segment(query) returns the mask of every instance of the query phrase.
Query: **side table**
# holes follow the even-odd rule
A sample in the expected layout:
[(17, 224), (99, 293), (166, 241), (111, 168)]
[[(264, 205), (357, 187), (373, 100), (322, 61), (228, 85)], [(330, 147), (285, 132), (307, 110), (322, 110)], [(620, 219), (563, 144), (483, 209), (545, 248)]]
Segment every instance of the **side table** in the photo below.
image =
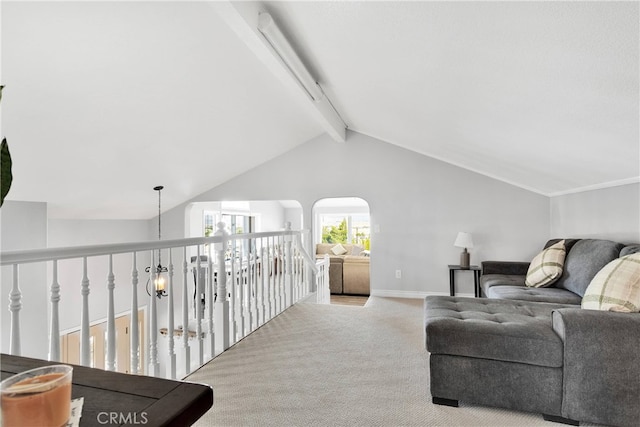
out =
[(475, 297), (480, 297), (480, 286), (479, 281), (481, 272), (481, 268), (476, 265), (472, 265), (468, 268), (464, 268), (459, 265), (448, 265), (449, 270), (450, 290), (450, 296), (455, 296), (455, 271), (459, 270), (466, 271), (472, 271), (474, 275), (474, 291)]

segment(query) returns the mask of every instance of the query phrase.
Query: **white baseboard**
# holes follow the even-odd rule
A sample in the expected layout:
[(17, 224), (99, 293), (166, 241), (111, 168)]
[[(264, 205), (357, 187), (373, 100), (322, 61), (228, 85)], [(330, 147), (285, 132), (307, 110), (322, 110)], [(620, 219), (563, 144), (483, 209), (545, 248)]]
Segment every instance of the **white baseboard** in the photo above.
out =
[[(388, 290), (371, 290), (370, 295), (372, 296), (381, 297), (404, 298), (417, 298), (421, 299), (431, 295), (436, 295), (447, 296), (450, 294), (446, 292), (436, 292), (414, 291)], [(468, 293), (459, 293), (455, 296), (466, 297), (474, 297), (474, 294)]]

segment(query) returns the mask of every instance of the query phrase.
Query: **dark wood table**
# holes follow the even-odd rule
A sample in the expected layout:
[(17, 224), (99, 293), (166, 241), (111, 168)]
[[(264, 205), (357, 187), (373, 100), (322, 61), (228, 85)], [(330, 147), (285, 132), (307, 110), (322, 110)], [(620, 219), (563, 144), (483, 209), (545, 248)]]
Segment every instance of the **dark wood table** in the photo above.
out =
[[(73, 365), (74, 369), (73, 374), (72, 399), (84, 397), (80, 426), (117, 425), (178, 426), (190, 426), (213, 406), (213, 391), (211, 386), (144, 376), (126, 374)], [(0, 354), (0, 370), (2, 379), (29, 369), (58, 363), (43, 360)], [(118, 419), (118, 423), (104, 421)]]
[(449, 270), (450, 288), (450, 296), (455, 296), (455, 271), (472, 271), (474, 279), (474, 292), (476, 298), (481, 296), (480, 284), (479, 283), (481, 272), (481, 267), (476, 265), (472, 265), (468, 267), (463, 267), (459, 265), (448, 265)]

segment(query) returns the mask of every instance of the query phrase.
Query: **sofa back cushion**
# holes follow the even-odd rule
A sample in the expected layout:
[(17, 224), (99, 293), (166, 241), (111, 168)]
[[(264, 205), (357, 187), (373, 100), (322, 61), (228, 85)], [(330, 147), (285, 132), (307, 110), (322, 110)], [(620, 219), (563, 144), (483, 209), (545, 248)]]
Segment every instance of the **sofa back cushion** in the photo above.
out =
[(337, 255), (334, 250), (335, 247), (339, 245), (347, 251), (340, 254), (343, 255), (360, 255), (363, 250), (362, 247), (354, 244), (340, 243), (342, 244), (334, 243), (318, 243), (316, 246), (316, 255), (320, 255), (329, 254), (330, 256)]
[(575, 243), (566, 256), (563, 274), (555, 284), (556, 287), (566, 289), (583, 297), (587, 287), (598, 272), (607, 264), (618, 257), (623, 246), (625, 245), (607, 240), (591, 239), (581, 239)]
[(636, 253), (640, 253), (640, 244), (632, 244), (626, 246), (622, 249), (620, 253), (620, 257)]

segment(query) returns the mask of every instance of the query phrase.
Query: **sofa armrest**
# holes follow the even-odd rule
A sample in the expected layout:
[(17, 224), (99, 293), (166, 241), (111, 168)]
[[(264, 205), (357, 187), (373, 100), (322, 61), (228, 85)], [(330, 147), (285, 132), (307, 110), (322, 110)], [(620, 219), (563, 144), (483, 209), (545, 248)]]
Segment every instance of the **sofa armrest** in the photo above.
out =
[(482, 275), (493, 274), (520, 275), (526, 275), (530, 264), (529, 262), (498, 261), (484, 261), (481, 263), (482, 267)]
[(618, 426), (635, 425), (640, 418), (640, 406), (637, 401), (640, 394), (640, 365), (637, 361), (640, 354), (640, 313), (620, 313), (572, 308), (564, 308), (553, 311), (552, 318), (554, 331), (560, 336), (564, 343), (563, 383), (564, 381), (562, 416), (571, 419)]

